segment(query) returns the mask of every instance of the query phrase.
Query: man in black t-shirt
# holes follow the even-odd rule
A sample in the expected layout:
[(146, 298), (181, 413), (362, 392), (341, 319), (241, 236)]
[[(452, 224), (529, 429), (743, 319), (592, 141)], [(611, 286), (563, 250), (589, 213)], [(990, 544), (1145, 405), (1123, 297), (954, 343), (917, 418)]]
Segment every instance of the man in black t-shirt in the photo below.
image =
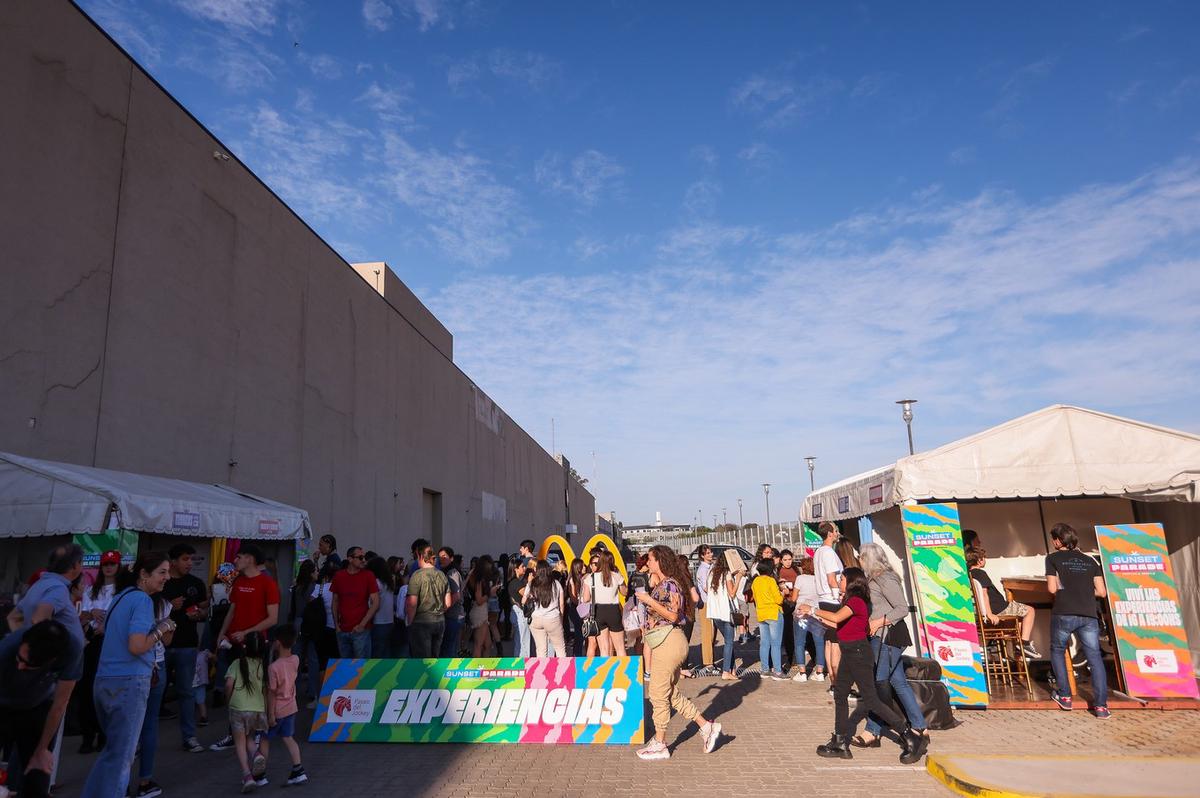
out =
[(198, 754), (206, 749), (196, 739), (195, 706), (192, 689), (199, 641), (198, 622), (206, 617), (209, 604), (205, 582), (190, 574), (195, 548), (181, 542), (168, 551), (170, 577), (164, 587), (163, 596), (172, 606), (171, 618), (176, 624), (175, 634), (166, 649), (167, 678), (174, 680), (178, 701), (183, 750)]
[(1078, 540), (1076, 532), (1066, 523), (1054, 525), (1050, 532), (1055, 551), (1046, 557), (1047, 588), (1054, 598), (1051, 627), (1051, 662), (1057, 684), (1053, 698), (1064, 711), (1073, 708), (1064, 656), (1071, 634), (1075, 634), (1088, 662), (1094, 694), (1092, 714), (1101, 719), (1111, 716), (1107, 706), (1107, 677), (1099, 646), (1099, 627), (1096, 600), (1107, 596), (1102, 569), (1093, 558), (1077, 550)]

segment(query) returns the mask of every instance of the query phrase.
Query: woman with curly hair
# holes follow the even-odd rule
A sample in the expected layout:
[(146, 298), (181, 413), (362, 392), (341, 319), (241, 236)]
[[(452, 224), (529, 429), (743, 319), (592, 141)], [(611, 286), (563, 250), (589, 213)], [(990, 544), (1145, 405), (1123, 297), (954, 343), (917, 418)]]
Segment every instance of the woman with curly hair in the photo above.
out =
[(689, 643), (681, 628), (687, 618), (688, 605), (692, 600), (688, 589), (691, 584), (674, 551), (667, 546), (659, 545), (649, 550), (647, 564), (650, 577), (650, 590), (638, 585), (637, 598), (646, 608), (644, 631), (645, 646), (654, 650), (654, 666), (650, 680), (649, 694), (653, 709), (655, 737), (636, 753), (643, 760), (669, 760), (670, 752), (665, 741), (672, 708), (699, 726), (706, 754), (713, 751), (719, 739), (721, 724), (706, 719), (679, 690), (680, 669), (687, 656)]

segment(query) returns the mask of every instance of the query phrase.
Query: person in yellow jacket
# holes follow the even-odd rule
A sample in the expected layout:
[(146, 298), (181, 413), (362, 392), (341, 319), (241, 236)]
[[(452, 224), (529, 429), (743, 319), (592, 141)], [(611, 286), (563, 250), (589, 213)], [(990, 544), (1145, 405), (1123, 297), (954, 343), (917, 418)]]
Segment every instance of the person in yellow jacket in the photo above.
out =
[(786, 676), (782, 669), (781, 651), (782, 647), (782, 597), (777, 581), (773, 561), (768, 559), (758, 563), (757, 568), (758, 575), (753, 581), (751, 586), (760, 633), (760, 671), (763, 679), (768, 676), (777, 681), (786, 681)]

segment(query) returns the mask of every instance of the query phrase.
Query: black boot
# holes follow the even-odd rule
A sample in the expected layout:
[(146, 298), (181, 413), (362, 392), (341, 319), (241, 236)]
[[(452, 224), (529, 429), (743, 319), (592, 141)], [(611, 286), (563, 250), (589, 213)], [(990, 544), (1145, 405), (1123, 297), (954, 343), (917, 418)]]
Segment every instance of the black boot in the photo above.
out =
[(922, 734), (908, 726), (901, 735), (902, 752), (898, 760), (903, 764), (913, 764), (919, 762), (928, 749), (928, 739)]
[(831, 735), (830, 741), (817, 747), (816, 752), (819, 756), (827, 758), (853, 759), (852, 751), (850, 751), (847, 737), (835, 734)]

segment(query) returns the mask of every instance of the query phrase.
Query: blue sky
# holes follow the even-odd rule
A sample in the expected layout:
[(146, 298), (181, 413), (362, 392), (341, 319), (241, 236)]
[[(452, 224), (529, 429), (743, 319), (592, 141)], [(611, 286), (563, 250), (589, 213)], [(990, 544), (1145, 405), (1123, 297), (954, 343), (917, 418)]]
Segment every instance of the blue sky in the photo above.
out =
[(1194, 3), (490, 3), (443, 0), (83, 0), (81, 6), (348, 260), (386, 260), (452, 330), (458, 364), (549, 450), (553, 416), (557, 446), (594, 482), (599, 508), (630, 522), (693, 520), (746, 500), (746, 520), (763, 520), (761, 482), (772, 482), (772, 520), (794, 519), (809, 485), (803, 456), (818, 456), (818, 485), (891, 461), (907, 446), (895, 399), (917, 397), (916, 445), (926, 449), (1052, 403), (1071, 403), (1200, 432), (1200, 63), (1194, 55), (1200, 12)]

